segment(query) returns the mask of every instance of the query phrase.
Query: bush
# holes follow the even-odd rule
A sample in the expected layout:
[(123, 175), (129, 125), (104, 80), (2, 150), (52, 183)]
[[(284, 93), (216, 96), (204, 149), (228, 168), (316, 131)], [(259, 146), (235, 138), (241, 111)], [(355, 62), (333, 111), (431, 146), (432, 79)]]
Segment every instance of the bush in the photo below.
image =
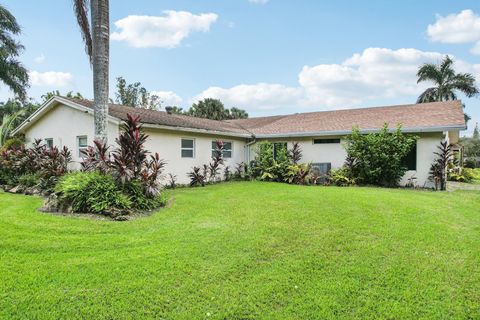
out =
[(292, 164), (288, 166), (288, 168), (287, 172), (285, 176), (285, 182), (292, 184), (298, 184), (302, 185), (307, 184), (308, 180), (308, 176), (311, 170), (311, 164)]
[(29, 188), (34, 187), (38, 185), (40, 180), (38, 174), (28, 173), (30, 174), (25, 174), (19, 177), (18, 180), (19, 185)]
[(330, 183), (337, 186), (352, 186), (356, 184), (355, 178), (351, 177), (351, 175), (349, 169), (345, 167), (343, 167), (343, 168), (331, 170), (329, 177)]
[(463, 182), (467, 183), (471, 182), (476, 178), (476, 174), (474, 169), (468, 168), (452, 167), (454, 168), (449, 169), (448, 176), (448, 180), (451, 181)]
[(464, 162), (464, 166), (465, 168), (469, 168), (473, 169), (476, 168), (477, 164), (475, 158), (466, 158)]
[(154, 196), (146, 196), (143, 188), (140, 182), (135, 180), (127, 183), (123, 186), (123, 191), (128, 197), (131, 203), (131, 208), (139, 210), (152, 210), (161, 207), (165, 205), (166, 201), (163, 196), (159, 193)]
[(394, 132), (390, 132), (386, 123), (383, 128), (377, 133), (365, 134), (361, 134), (358, 128), (354, 128), (351, 136), (347, 137), (347, 142), (346, 149), (348, 157), (355, 162), (355, 174), (353, 178), (359, 183), (391, 187), (397, 186), (400, 180), (407, 170), (403, 162), (406, 157), (416, 142), (416, 137), (408, 135), (402, 133), (399, 125)]
[(111, 210), (123, 210), (132, 208), (132, 203), (127, 196), (122, 193), (118, 188), (112, 176), (108, 175), (103, 175), (97, 172), (74, 172), (66, 175), (60, 179), (55, 188), (63, 207), (67, 204), (71, 206), (73, 212), (86, 213), (105, 213)]

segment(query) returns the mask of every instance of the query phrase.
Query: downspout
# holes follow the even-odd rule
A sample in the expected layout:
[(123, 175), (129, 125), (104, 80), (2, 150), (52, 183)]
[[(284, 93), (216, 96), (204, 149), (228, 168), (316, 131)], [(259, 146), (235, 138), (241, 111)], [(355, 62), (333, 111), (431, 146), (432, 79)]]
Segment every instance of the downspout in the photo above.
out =
[(247, 148), (246, 157), (246, 162), (244, 162), (248, 165), (250, 161), (250, 146), (256, 143), (256, 138), (253, 134), (253, 140), (247, 143), (245, 147)]

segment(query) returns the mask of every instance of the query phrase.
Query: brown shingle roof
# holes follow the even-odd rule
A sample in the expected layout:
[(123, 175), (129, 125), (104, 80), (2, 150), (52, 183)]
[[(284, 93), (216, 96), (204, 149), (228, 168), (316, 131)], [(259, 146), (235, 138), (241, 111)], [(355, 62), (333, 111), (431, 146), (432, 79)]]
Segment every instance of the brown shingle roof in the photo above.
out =
[[(387, 122), (390, 128), (394, 128), (397, 124), (401, 124), (403, 129), (413, 131), (432, 130), (451, 127), (460, 128), (465, 128), (464, 114), (461, 101), (452, 101), (405, 105), (316, 112), (302, 113), (287, 115), (220, 121), (205, 119), (182, 115), (169, 114), (165, 112), (130, 107), (114, 104), (109, 104), (109, 114), (124, 121), (128, 113), (140, 116), (143, 123), (174, 127), (201, 129), (216, 132), (243, 135), (268, 136), (317, 133), (348, 133), (353, 127), (358, 126), (360, 130), (373, 130), (381, 128)], [(89, 108), (93, 106), (92, 101), (67, 98), (71, 101)]]
[(424, 129), (432, 129), (442, 127), (465, 127), (464, 114), (461, 101), (448, 101), (446, 102), (439, 102), (419, 104), (378, 107), (328, 111), (292, 114), (283, 116), (267, 117), (233, 120), (227, 121), (239, 125), (257, 135), (276, 135), (298, 133), (331, 132), (347, 132), (356, 126), (365, 131), (379, 129), (387, 122), (390, 128), (394, 128), (400, 123), (403, 129), (417, 130)]

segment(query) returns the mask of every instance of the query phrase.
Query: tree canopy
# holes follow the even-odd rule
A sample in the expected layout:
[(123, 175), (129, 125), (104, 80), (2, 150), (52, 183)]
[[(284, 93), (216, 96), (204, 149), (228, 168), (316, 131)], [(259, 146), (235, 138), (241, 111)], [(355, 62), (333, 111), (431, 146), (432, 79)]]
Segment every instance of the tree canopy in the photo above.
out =
[(115, 101), (116, 103), (133, 107), (145, 108), (146, 109), (156, 110), (160, 109), (161, 105), (160, 98), (156, 95), (152, 94), (144, 88), (140, 82), (131, 83), (127, 83), (123, 77), (117, 77), (116, 80), (117, 81), (116, 86), (117, 90), (115, 94)]
[(224, 107), (224, 104), (218, 99), (206, 98), (193, 104), (189, 110), (184, 113), (187, 115), (215, 120), (241, 119), (248, 118), (248, 114), (245, 110), (239, 109), (234, 107), (230, 109)]
[(17, 58), (24, 49), (24, 46), (15, 40), (13, 36), (19, 35), (21, 33), (21, 29), (15, 18), (4, 6), (0, 5), (0, 80), (9, 87), (18, 98), (22, 100), (26, 99), (26, 90), (29, 85), (28, 83), (29, 79), (27, 70)]

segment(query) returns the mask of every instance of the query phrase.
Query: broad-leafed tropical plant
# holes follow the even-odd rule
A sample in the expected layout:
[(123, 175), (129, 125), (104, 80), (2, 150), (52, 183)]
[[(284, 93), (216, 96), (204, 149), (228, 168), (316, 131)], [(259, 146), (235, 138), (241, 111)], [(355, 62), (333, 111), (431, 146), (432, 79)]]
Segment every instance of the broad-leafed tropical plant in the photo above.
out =
[(438, 147), (437, 146), (438, 151), (434, 153), (437, 157), (430, 167), (430, 177), (429, 175), (430, 180), (434, 182), (435, 189), (446, 190), (447, 172), (447, 166), (450, 161), (452, 161), (452, 150), (450, 146), (447, 141), (442, 141)]
[(201, 186), (205, 186), (206, 179), (204, 174), (202, 174), (201, 169), (202, 168), (198, 167), (194, 166), (191, 171), (187, 174), (190, 179), (190, 187)]
[(20, 110), (12, 114), (4, 114), (2, 122), (0, 126), (0, 147), (4, 145), (6, 141), (10, 138), (15, 127), (16, 120), (24, 114), (24, 110)]
[(220, 172), (220, 165), (223, 165), (224, 161), (223, 158), (224, 142), (220, 140), (216, 140), (215, 143), (215, 148), (213, 153), (212, 160), (209, 164), (209, 172), (210, 182), (215, 182)]
[(160, 180), (163, 169), (166, 164), (166, 162), (160, 158), (158, 153), (155, 153), (155, 155), (150, 155), (150, 159), (145, 162), (145, 164), (140, 173), (140, 177), (147, 196), (153, 197), (157, 195), (160, 191), (161, 187)]
[(26, 91), (29, 79), (27, 70), (17, 59), (20, 54), (24, 49), (24, 47), (12, 37), (18, 35), (22, 32), (20, 26), (13, 15), (2, 5), (0, 5), (0, 80), (10, 88), (16, 96), (23, 100), (26, 98)]
[(298, 141), (294, 141), (293, 143), (292, 141), (292, 147), (293, 148), (289, 149), (289, 157), (293, 164), (296, 164), (300, 162), (302, 157), (303, 156), (301, 147)]
[(97, 171), (103, 174), (107, 174), (111, 170), (112, 166), (112, 161), (108, 146), (103, 141), (93, 140), (94, 146), (88, 146), (84, 152), (84, 156), (85, 155), (81, 164), (83, 171)]
[(231, 180), (232, 175), (230, 170), (229, 166), (225, 166), (224, 171), (224, 180), (227, 181)]
[[(109, 28), (109, 0), (73, 0), (74, 11), (79, 25), (84, 42), (86, 51), (93, 69), (93, 73), (94, 111), (94, 119), (95, 139), (103, 142), (107, 142), (107, 125), (109, 90), (109, 37), (110, 33)], [(88, 14), (89, 12), (88, 3), (90, 3), (90, 10), (91, 16), (89, 21)]]

